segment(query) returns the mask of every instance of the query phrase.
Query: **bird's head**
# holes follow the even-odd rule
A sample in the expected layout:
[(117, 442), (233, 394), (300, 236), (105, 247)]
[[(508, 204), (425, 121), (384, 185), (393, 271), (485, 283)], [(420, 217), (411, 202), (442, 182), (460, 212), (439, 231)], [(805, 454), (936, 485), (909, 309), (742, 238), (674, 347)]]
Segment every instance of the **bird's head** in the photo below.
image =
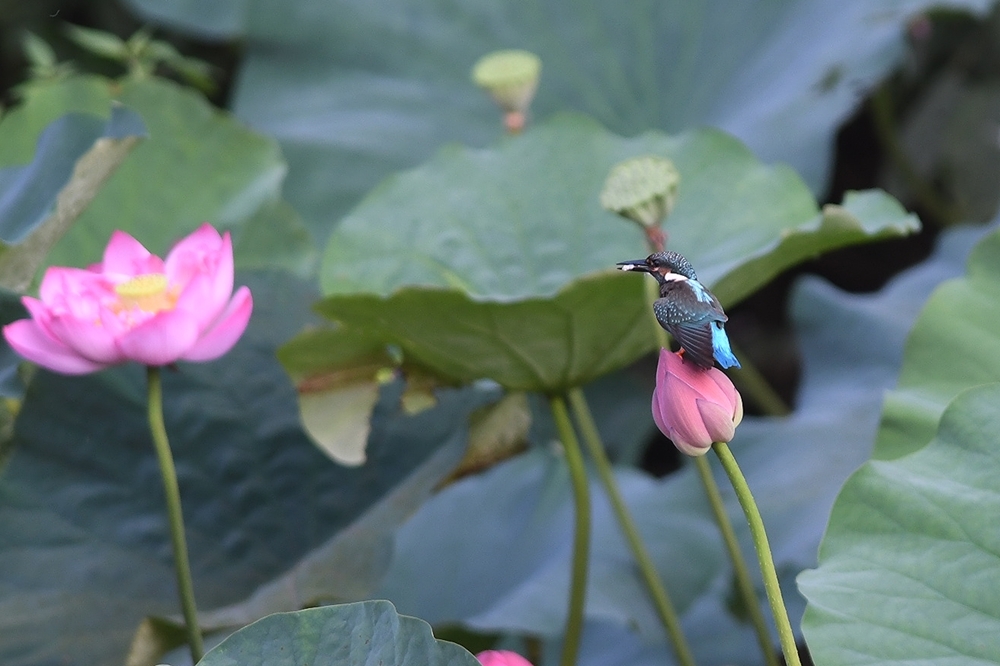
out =
[(643, 260), (620, 262), (617, 265), (620, 270), (646, 272), (654, 275), (661, 284), (668, 279), (667, 275), (672, 274), (680, 276), (690, 280), (697, 280), (696, 274), (690, 262), (683, 256), (675, 251), (653, 253)]

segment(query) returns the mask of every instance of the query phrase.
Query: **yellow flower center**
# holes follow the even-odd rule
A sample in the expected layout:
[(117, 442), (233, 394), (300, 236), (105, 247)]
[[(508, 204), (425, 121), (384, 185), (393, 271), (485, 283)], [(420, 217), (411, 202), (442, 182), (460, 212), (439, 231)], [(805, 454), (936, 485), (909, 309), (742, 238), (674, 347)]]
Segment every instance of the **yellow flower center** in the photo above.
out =
[(178, 296), (175, 290), (169, 289), (166, 276), (162, 274), (143, 274), (135, 277), (126, 282), (115, 286), (115, 291), (118, 296), (122, 309), (131, 309), (135, 308), (145, 312), (152, 313), (174, 309)]

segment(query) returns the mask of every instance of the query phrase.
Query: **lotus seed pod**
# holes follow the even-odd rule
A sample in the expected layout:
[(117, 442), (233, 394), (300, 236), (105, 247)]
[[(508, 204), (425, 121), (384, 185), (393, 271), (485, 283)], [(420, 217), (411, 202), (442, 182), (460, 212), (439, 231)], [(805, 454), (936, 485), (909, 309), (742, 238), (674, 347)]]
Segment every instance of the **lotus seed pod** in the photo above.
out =
[(613, 167), (606, 180), (599, 199), (602, 207), (621, 216), (634, 221), (647, 228), (657, 226), (669, 215), (676, 201), (680, 177), (679, 172), (670, 160), (656, 156), (643, 156), (630, 159), (620, 163)]
[(480, 59), (472, 69), (472, 80), (479, 86), (487, 90), (494, 100), (507, 115), (505, 122), (513, 132), (524, 125), (524, 117), (535, 95), (540, 77), (541, 61), (535, 54), (521, 50), (505, 50), (491, 53)]

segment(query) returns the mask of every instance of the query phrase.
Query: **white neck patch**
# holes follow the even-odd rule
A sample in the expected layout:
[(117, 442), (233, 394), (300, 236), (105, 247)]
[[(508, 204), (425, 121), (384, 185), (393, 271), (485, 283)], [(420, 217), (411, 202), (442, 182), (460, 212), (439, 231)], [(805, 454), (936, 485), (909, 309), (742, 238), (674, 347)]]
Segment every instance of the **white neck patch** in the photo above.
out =
[(688, 278), (682, 275), (676, 273), (667, 273), (663, 275), (664, 281), (677, 281), (679, 282), (684, 281), (688, 281)]

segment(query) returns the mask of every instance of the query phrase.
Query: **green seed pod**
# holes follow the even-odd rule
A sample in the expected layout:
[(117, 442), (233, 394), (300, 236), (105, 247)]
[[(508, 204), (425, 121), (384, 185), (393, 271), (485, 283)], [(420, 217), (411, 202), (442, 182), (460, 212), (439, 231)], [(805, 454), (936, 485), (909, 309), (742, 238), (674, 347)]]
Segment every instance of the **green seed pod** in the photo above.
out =
[(623, 161), (612, 168), (605, 182), (600, 197), (602, 207), (621, 216), (634, 221), (647, 228), (658, 226), (669, 214), (673, 208), (677, 197), (680, 175), (673, 163), (669, 160), (658, 156), (642, 156)]
[(481, 58), (472, 69), (472, 78), (475, 84), (487, 90), (504, 112), (524, 114), (530, 105), (538, 86), (541, 67), (541, 61), (535, 54), (521, 50), (504, 50), (491, 53)]

